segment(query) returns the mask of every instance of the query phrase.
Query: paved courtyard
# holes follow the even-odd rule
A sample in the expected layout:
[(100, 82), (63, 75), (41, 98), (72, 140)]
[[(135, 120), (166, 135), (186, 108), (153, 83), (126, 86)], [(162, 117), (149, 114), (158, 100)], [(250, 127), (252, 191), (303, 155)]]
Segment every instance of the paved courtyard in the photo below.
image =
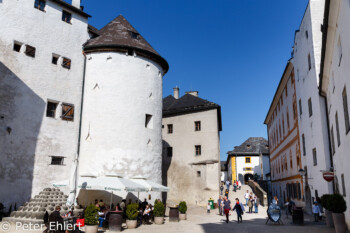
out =
[[(219, 215), (217, 210), (213, 211), (208, 215), (205, 208), (192, 206), (188, 208), (188, 219), (185, 221), (181, 221), (177, 223), (169, 222), (167, 217), (163, 225), (143, 225), (135, 229), (124, 229), (123, 232), (138, 233), (186, 233), (215, 233), (228, 232), (251, 233), (251, 232), (258, 233), (294, 233), (298, 232), (313, 233), (335, 233), (335, 229), (326, 227), (325, 222), (314, 223), (311, 216), (305, 216), (305, 223), (303, 226), (291, 225), (291, 216), (287, 220), (284, 215), (282, 218), (284, 223), (283, 225), (271, 224), (265, 225), (267, 216), (265, 207), (259, 206), (259, 214), (253, 214), (245, 213), (243, 216), (243, 223), (236, 223), (236, 216), (235, 212), (231, 212), (230, 220), (229, 224), (225, 222), (225, 217)], [(241, 199), (243, 194), (249, 187), (245, 186), (242, 190), (236, 193), (230, 192), (230, 200), (233, 200), (237, 197)], [(6, 232), (18, 232), (20, 233), (29, 232), (24, 230), (16, 231), (14, 225), (9, 231), (0, 231), (1, 233)], [(30, 231), (38, 233), (43, 231)]]

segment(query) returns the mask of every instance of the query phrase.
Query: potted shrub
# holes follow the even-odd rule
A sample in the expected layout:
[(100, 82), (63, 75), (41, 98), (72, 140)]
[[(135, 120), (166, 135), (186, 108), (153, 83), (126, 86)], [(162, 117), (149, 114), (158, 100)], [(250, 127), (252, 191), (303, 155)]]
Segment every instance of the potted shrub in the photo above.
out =
[(127, 218), (126, 223), (128, 229), (133, 229), (137, 227), (137, 223), (138, 211), (138, 204), (134, 203), (130, 204), (129, 204), (126, 209), (126, 214)]
[(154, 220), (155, 224), (163, 224), (164, 218), (164, 209), (165, 211), (164, 204), (161, 202), (159, 201), (155, 203), (154, 208), (153, 215), (154, 213)]
[(84, 214), (85, 222), (85, 233), (96, 233), (98, 232), (99, 216), (98, 214), (99, 208), (94, 205), (89, 205), (85, 210), (85, 216)]
[(179, 210), (180, 214), (179, 216), (180, 220), (186, 220), (187, 218), (186, 214), (187, 210), (187, 206), (185, 201), (183, 201), (179, 203)]
[(325, 209), (326, 225), (329, 227), (334, 227), (333, 219), (332, 214), (333, 213), (329, 210), (328, 203), (331, 196), (330, 194), (324, 194), (321, 198), (321, 203), (324, 209)]
[(345, 217), (344, 212), (345, 212), (347, 208), (346, 203), (342, 195), (338, 194), (333, 194), (329, 199), (328, 203), (327, 201), (327, 206), (332, 213), (334, 225), (335, 227), (336, 233), (345, 233), (346, 231), (347, 226), (345, 222)]

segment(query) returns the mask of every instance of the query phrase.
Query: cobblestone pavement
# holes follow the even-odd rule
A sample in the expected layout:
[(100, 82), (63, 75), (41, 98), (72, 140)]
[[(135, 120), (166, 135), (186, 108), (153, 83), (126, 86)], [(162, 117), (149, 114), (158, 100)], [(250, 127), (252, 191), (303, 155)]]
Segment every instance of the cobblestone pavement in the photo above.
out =
[[(229, 224), (225, 222), (225, 217), (218, 215), (218, 210), (212, 210), (210, 214), (206, 214), (206, 209), (202, 207), (195, 207), (191, 206), (188, 210), (188, 219), (185, 221), (181, 221), (177, 223), (169, 222), (167, 217), (163, 225), (143, 225), (135, 229), (124, 229), (123, 232), (138, 233), (207, 233), (235, 232), (244, 233), (292, 233), (300, 232), (311, 233), (335, 233), (334, 229), (326, 227), (325, 222), (314, 223), (311, 216), (305, 216), (305, 224), (302, 226), (291, 225), (291, 217), (287, 219), (283, 217), (284, 225), (270, 224), (265, 224), (267, 216), (265, 207), (260, 206), (258, 214), (253, 214), (245, 213), (243, 216), (243, 223), (236, 223), (236, 214), (232, 211)], [(246, 186), (239, 192), (235, 193), (231, 192), (229, 198), (233, 201), (236, 196), (240, 198), (243, 192), (247, 190)], [(0, 231), (1, 233), (6, 232), (15, 232), (24, 233), (29, 231), (15, 231), (13, 226), (9, 231)], [(30, 231), (38, 233), (43, 231)]]

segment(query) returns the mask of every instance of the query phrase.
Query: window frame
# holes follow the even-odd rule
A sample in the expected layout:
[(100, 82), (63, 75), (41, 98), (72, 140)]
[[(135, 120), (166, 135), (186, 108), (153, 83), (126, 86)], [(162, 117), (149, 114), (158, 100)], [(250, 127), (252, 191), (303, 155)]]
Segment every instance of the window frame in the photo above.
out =
[(303, 152), (303, 156), (306, 156), (306, 149), (305, 136), (306, 135), (302, 134), (302, 140)]
[(202, 155), (201, 151), (202, 153), (201, 146), (202, 145), (195, 145), (195, 156), (200, 156)]
[(342, 94), (343, 104), (344, 120), (345, 126), (345, 130), (346, 134), (348, 134), (350, 130), (350, 124), (349, 115), (348, 104), (347, 93), (346, 86), (344, 86)]
[(313, 166), (317, 166), (317, 153), (316, 148), (313, 148), (312, 152), (313, 158)]
[[(16, 41), (14, 41), (13, 47), (13, 51), (20, 53), (23, 45), (24, 44)], [(15, 48), (20, 48), (18, 50)]]
[(311, 56), (309, 52), (308, 57), (308, 70), (310, 71), (312, 67), (311, 60)]
[[(39, 10), (43, 12), (47, 12), (45, 11), (46, 5), (46, 1), (44, 0), (35, 0), (34, 3), (34, 8)], [(39, 3), (44, 3), (43, 9), (41, 9), (41, 6), (43, 6)]]
[(337, 138), (337, 140), (338, 148), (341, 144), (340, 135), (339, 126), (338, 113), (336, 110), (335, 116), (336, 132)]
[[(248, 163), (248, 164), (251, 164), (253, 162), (251, 161), (251, 157), (245, 157), (245, 162), (246, 164)], [(249, 160), (249, 161), (248, 160)], [(248, 161), (248, 162), (247, 161)]]
[(194, 122), (195, 124), (195, 131), (198, 132), (196, 131), (201, 131), (201, 121), (196, 121)]
[(173, 134), (173, 124), (167, 124), (167, 134)]
[[(59, 104), (59, 102), (55, 101), (48, 100), (46, 106), (46, 117), (50, 118), (54, 118), (54, 119), (56, 118), (57, 108)], [(55, 109), (54, 110), (50, 109), (49, 108), (49, 104), (53, 104), (55, 105)], [(47, 113), (52, 112), (53, 112), (53, 116), (51, 116)]]
[(313, 113), (312, 102), (311, 96), (308, 100), (308, 107), (309, 113), (309, 117), (312, 117)]
[[(50, 155), (51, 159), (50, 165), (57, 166), (62, 166), (66, 165), (64, 163), (64, 158), (66, 157), (60, 156), (51, 156)], [(54, 159), (59, 159), (61, 160), (60, 163), (55, 162), (54, 164)]]
[[(72, 21), (71, 23), (73, 16), (72, 18), (72, 13), (68, 12), (70, 11), (62, 10), (62, 21), (69, 24), (72, 24)], [(68, 18), (63, 16), (69, 16)], [(70, 20), (67, 20), (68, 19)]]

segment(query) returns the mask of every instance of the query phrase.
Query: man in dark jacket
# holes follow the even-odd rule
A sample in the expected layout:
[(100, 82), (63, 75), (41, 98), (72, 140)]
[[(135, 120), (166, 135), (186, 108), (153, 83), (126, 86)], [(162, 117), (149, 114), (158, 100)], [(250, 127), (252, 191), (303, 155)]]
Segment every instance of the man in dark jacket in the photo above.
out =
[(63, 219), (60, 214), (61, 207), (60, 206), (56, 206), (55, 211), (50, 214), (49, 219), (49, 230), (54, 230), (55, 233), (62, 233), (64, 232), (64, 228)]

